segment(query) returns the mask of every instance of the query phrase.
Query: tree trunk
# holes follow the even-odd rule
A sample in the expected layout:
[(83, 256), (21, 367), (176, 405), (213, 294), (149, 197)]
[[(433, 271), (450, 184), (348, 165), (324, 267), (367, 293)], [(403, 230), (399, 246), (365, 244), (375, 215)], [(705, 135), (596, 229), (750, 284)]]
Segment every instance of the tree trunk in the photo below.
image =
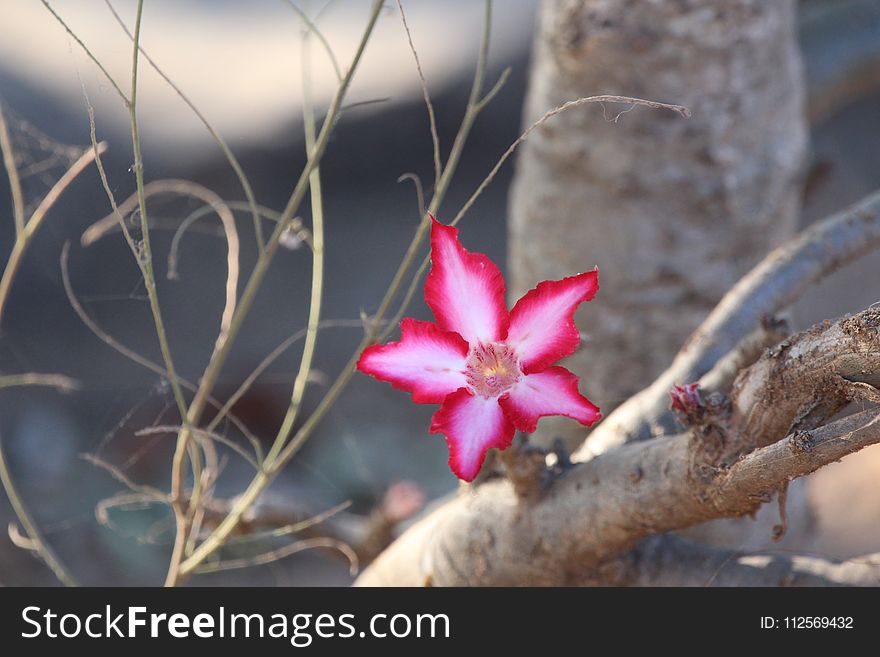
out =
[[(802, 75), (796, 39), (796, 16), (794, 0), (544, 0), (523, 121), (529, 125), (546, 110), (574, 98), (602, 93), (620, 94), (686, 105), (694, 115), (685, 121), (675, 114), (638, 107), (626, 114), (628, 106), (591, 107), (564, 113), (534, 132), (521, 151), (511, 197), (509, 272), (513, 299), (543, 279), (558, 278), (599, 265), (601, 292), (578, 320), (590, 338), (585, 350), (572, 357), (567, 365), (585, 377), (584, 392), (607, 412), (649, 384), (669, 363), (679, 347), (724, 294), (763, 255), (794, 233), (800, 208), (801, 176), (807, 142)], [(573, 442), (584, 434), (574, 423), (544, 420), (541, 441), (560, 434)]]

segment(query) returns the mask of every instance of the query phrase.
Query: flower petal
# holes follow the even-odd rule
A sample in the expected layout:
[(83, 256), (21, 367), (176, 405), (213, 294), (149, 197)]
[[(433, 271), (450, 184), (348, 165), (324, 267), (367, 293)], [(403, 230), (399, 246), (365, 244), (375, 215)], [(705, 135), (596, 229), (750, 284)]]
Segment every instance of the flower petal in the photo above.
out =
[(460, 478), (466, 481), (472, 481), (479, 471), (488, 449), (493, 447), (503, 449), (510, 445), (515, 431), (513, 424), (509, 421), (499, 405), (497, 398), (474, 395), (464, 387), (448, 396), (441, 407), (433, 416), (430, 433), (443, 433), (446, 437), (450, 452), (449, 465), (453, 472)]
[(544, 281), (528, 292), (516, 303), (510, 314), (510, 326), (506, 342), (517, 350), (523, 370), (528, 373), (539, 371), (573, 352), (580, 341), (580, 335), (574, 322), (574, 313), (580, 303), (591, 300), (598, 290), (598, 271), (594, 270), (557, 281)]
[(469, 346), (458, 334), (441, 330), (432, 323), (406, 318), (401, 322), (401, 341), (381, 345), (373, 345), (364, 350), (358, 362), (357, 369), (378, 379), (390, 383), (395, 387), (412, 393), (413, 401), (417, 403), (441, 403), (448, 395), (466, 384), (464, 370)]
[(470, 343), (499, 341), (505, 337), (509, 321), (505, 300), (505, 284), (499, 268), (484, 254), (467, 252), (458, 241), (458, 229), (443, 225), (433, 219), (431, 238), (431, 251), (432, 267), (425, 284), (425, 300), (434, 313), (438, 325), (443, 329), (457, 332)]
[(541, 417), (552, 415), (560, 415), (573, 418), (587, 427), (601, 418), (598, 407), (580, 394), (578, 390), (578, 379), (574, 374), (562, 367), (550, 367), (543, 371), (526, 375), (505, 395), (499, 399), (499, 403), (507, 416), (517, 429), (526, 432), (534, 432)]

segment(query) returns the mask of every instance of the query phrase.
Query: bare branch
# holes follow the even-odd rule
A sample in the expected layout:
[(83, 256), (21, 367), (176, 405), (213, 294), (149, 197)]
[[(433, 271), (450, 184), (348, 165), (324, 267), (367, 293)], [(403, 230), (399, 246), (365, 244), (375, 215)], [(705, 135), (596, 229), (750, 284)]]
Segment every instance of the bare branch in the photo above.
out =
[(345, 556), (349, 562), (350, 574), (355, 575), (359, 569), (359, 563), (356, 553), (346, 544), (338, 540), (327, 538), (314, 538), (296, 541), (284, 547), (255, 555), (250, 557), (205, 563), (198, 567), (195, 572), (199, 574), (246, 568), (269, 564), (299, 552), (319, 548), (336, 550)]
[[(196, 437), (220, 443), (226, 446), (232, 450), (257, 470), (261, 467), (256, 459), (239, 445), (231, 440), (223, 436), (212, 431), (193, 427), (190, 429)], [(181, 425), (157, 425), (159, 426), (146, 427), (137, 431), (134, 435), (141, 436), (148, 435), (177, 434), (182, 429)]]
[[(221, 320), (220, 333), (218, 334), (216, 350), (225, 342), (236, 306), (237, 288), (239, 276), (239, 256), (240, 244), (234, 217), (229, 207), (217, 194), (201, 185), (185, 180), (158, 180), (145, 185), (142, 192), (144, 199), (161, 194), (169, 194), (193, 197), (206, 203), (216, 212), (222, 223), (228, 247), (227, 252), (226, 302)], [(117, 210), (91, 225), (83, 234), (81, 240), (84, 247), (92, 244), (118, 225), (120, 215), (128, 214), (138, 207), (140, 193), (136, 193), (119, 205)]]
[[(411, 53), (412, 53), (415, 63), (424, 101), (428, 112), (430, 131), (432, 140), (434, 167), (434, 186), (439, 183), (442, 172), (439, 138), (434, 108), (427, 85), (417, 50), (414, 45), (412, 35), (401, 0), (397, 0), (397, 3)], [(424, 217), (424, 211), (419, 215)], [(420, 207), (424, 204), (420, 203)]]
[(91, 464), (105, 471), (116, 480), (134, 493), (159, 501), (164, 502), (168, 502), (168, 495), (160, 490), (153, 487), (139, 484), (135, 482), (118, 468), (95, 454), (82, 454), (81, 457)]

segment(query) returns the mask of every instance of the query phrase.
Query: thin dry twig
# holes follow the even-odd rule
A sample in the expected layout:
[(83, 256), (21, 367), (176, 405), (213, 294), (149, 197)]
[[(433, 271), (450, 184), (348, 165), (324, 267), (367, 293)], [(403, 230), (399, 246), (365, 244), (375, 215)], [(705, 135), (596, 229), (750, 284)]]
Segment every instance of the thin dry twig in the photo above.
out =
[(398, 177), (397, 182), (400, 183), (406, 180), (412, 181), (416, 191), (419, 215), (420, 219), (426, 215), (427, 211), (425, 204), (425, 200), (423, 188), (421, 180), (417, 174), (409, 172)]
[(305, 25), (308, 31), (315, 35), (321, 44), (334, 70), (337, 82), (342, 82), (343, 78), (343, 74), (333, 50), (323, 32), (319, 29), (314, 20), (310, 19), (308, 15), (292, 0), (283, 0), (298, 16)]
[[(196, 209), (181, 221), (177, 227), (173, 236), (167, 260), (168, 266), (168, 279), (175, 279), (179, 278), (178, 269), (178, 254), (181, 241), (184, 235), (193, 225), (198, 220), (214, 212), (215, 208), (211, 205), (205, 205)], [(295, 218), (290, 223), (289, 230), (295, 231), (300, 239), (311, 249), (312, 245), (311, 235), (303, 226), (300, 220)], [(280, 213), (259, 204), (257, 210), (260, 217), (277, 223)], [(226, 206), (231, 210), (239, 210), (250, 207), (239, 202), (226, 202)]]
[(287, 524), (271, 530), (254, 532), (246, 535), (231, 537), (227, 542), (228, 544), (254, 541), (281, 537), (300, 532), (313, 527), (337, 515), (351, 506), (351, 501), (345, 501), (325, 511), (300, 521)]
[(13, 146), (8, 126), (6, 121), (2, 103), (0, 103), (0, 148), (9, 183), (12, 200), (14, 224), (17, 236), (24, 231), (25, 223), (25, 213), (24, 198)]
[[(549, 111), (525, 129), (523, 133), (508, 147), (477, 188), (448, 224), (456, 226), (495, 178), (502, 167), (532, 132), (554, 117), (564, 112), (587, 104), (608, 102), (627, 103), (633, 106), (643, 106), (654, 109), (663, 109), (675, 112), (687, 119), (691, 114), (689, 109), (684, 106), (664, 103), (631, 97), (611, 95), (601, 95), (581, 98), (567, 102)], [(425, 256), (416, 273), (411, 280), (400, 307), (386, 330), (377, 336), (378, 342), (386, 339), (396, 327), (405, 313), (418, 287), (421, 276), (425, 273), (430, 262), (429, 256)], [(497, 85), (484, 100), (490, 100), (501, 87)], [(501, 84), (505, 78), (504, 74), (498, 83)]]
[[(274, 362), (295, 343), (305, 337), (308, 332), (308, 328), (304, 328), (288, 337), (267, 355), (238, 387), (207, 426), (207, 430), (213, 430), (262, 374)], [(321, 320), (318, 329), (331, 328), (363, 328), (362, 320)]]
[(120, 97), (125, 105), (129, 106), (131, 101), (114, 79), (99, 60), (53, 8), (47, 0), (40, 0), (44, 6), (60, 24), (71, 38), (75, 41), (100, 71), (108, 82)]
[[(275, 459), (283, 448), (295, 424), (310, 375), (318, 338), (322, 310), (324, 277), (324, 207), (321, 182), (320, 165), (316, 164), (312, 169), (309, 176), (309, 184), (312, 213), (312, 238), (313, 244), (312, 275), (307, 330), (299, 367), (294, 382), (289, 405), (275, 439), (266, 457), (265, 465), (271, 467)], [(316, 147), (316, 130), (312, 95), (310, 43), (306, 34), (303, 38), (301, 63), (302, 73), (303, 107), (303, 122), (306, 154), (310, 152)]]
[(80, 388), (79, 382), (65, 375), (50, 373), (23, 373), (11, 375), (0, 375), (0, 389), (9, 387), (38, 386), (52, 387), (57, 389), (62, 392), (67, 393), (74, 391)]
[(87, 453), (79, 455), (82, 459), (110, 474), (113, 478), (135, 493), (150, 497), (158, 501), (167, 502), (169, 498), (167, 494), (160, 490), (151, 486), (138, 484), (118, 468), (104, 459), (96, 455)]
[[(434, 186), (438, 185), (442, 174), (442, 167), (438, 132), (434, 107), (430, 95), (417, 50), (414, 45), (412, 35), (401, 0), (397, 0), (397, 4), (410, 49), (414, 59), (424, 101), (428, 114), (432, 144), (434, 168)], [(424, 216), (424, 210), (420, 216)], [(422, 208), (423, 203), (419, 202)]]
[(93, 149), (85, 152), (81, 155), (52, 187), (29, 218), (22, 232), (17, 236), (0, 280), (0, 325), (13, 282), (21, 265), (24, 255), (32, 240), (40, 228), (47, 214), (76, 177), (80, 175), (92, 162), (96, 156), (106, 150), (106, 144), (100, 143)]
[(329, 538), (313, 538), (298, 541), (284, 547), (250, 557), (208, 563), (204, 563), (197, 568), (196, 572), (201, 574), (245, 568), (269, 564), (302, 551), (321, 548), (336, 550), (343, 554), (349, 561), (351, 575), (355, 576), (359, 569), (359, 563), (357, 555), (348, 545), (341, 541)]
[(86, 246), (93, 244), (119, 225), (119, 217), (124, 216), (137, 209), (141, 196), (146, 199), (159, 195), (167, 195), (188, 196), (202, 201), (216, 213), (222, 224), (227, 243), (227, 261), (226, 300), (221, 318), (220, 329), (215, 345), (215, 351), (221, 347), (228, 333), (236, 307), (238, 282), (240, 269), (239, 263), (240, 243), (233, 213), (225, 201), (210, 189), (191, 181), (175, 179), (153, 181), (145, 185), (142, 190), (132, 195), (122, 203), (110, 214), (89, 226), (82, 234), (81, 243)]
[[(257, 470), (260, 470), (261, 466), (258, 461), (238, 444), (231, 440), (219, 434), (212, 431), (193, 427), (191, 429), (197, 438), (202, 438), (222, 444), (234, 451)], [(182, 429), (181, 425), (159, 425), (143, 428), (135, 432), (135, 436), (141, 436), (163, 434), (177, 434)]]

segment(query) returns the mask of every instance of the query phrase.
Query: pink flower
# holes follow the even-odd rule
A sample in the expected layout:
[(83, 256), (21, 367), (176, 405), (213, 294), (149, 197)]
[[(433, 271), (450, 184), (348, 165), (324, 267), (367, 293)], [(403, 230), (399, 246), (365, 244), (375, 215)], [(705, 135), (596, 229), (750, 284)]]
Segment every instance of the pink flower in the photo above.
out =
[(598, 289), (597, 270), (555, 281), (544, 281), (523, 296), (508, 314), (505, 302), (505, 283), (498, 267), (483, 254), (467, 252), (458, 242), (458, 229), (433, 221), (431, 238), (432, 267), (425, 284), (425, 299), (437, 319), (437, 324), (406, 318), (401, 322), (401, 341), (366, 348), (358, 361), (358, 370), (412, 393), (414, 403), (443, 404), (433, 417), (430, 432), (445, 434), (450, 452), (449, 466), (458, 477), (469, 482), (478, 474), (488, 449), (509, 447), (515, 431), (534, 432), (541, 416), (564, 415), (588, 426), (600, 418), (599, 408), (579, 393), (577, 376), (553, 363), (574, 352), (581, 339), (572, 316), (582, 302), (591, 300)]

